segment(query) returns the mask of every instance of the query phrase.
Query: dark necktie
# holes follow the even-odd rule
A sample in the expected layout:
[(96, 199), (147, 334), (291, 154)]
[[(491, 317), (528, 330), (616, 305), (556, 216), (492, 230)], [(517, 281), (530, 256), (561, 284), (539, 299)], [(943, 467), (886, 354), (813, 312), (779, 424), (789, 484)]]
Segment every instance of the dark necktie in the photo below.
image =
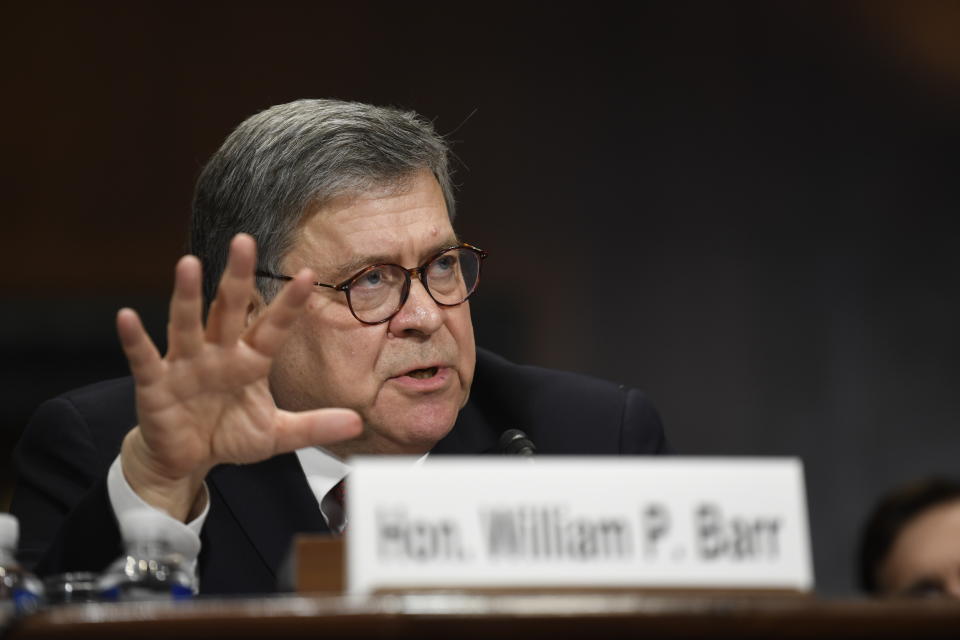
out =
[(330, 490), (329, 495), (339, 508), (339, 522), (333, 522), (334, 518), (331, 518), (330, 524), (335, 533), (344, 534), (346, 530), (347, 522), (346, 511), (345, 476)]

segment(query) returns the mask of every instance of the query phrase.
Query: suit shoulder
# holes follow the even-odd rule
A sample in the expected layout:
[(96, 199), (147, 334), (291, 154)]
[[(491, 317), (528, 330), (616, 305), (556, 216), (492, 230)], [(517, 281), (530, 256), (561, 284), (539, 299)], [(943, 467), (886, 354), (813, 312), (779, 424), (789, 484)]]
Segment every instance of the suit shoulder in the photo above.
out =
[(65, 392), (41, 404), (33, 414), (21, 438), (20, 448), (29, 447), (34, 441), (48, 445), (53, 441), (71, 441), (80, 438), (88, 439), (94, 447), (108, 454), (119, 449), (119, 443), (123, 437), (135, 424), (136, 418), (133, 382), (130, 376), (98, 382)]
[(591, 376), (527, 365), (517, 365), (500, 356), (478, 348), (477, 369), (471, 400), (492, 423), (526, 430), (545, 453), (653, 453), (659, 451), (658, 442), (662, 440), (662, 428), (657, 414), (643, 392)]
[(90, 384), (64, 392), (54, 399), (65, 399), (79, 406), (101, 406), (106, 403), (132, 402), (134, 389), (133, 381), (130, 376), (105, 380)]
[(625, 391), (624, 387), (615, 383), (588, 375), (530, 365), (515, 364), (503, 357), (486, 350), (477, 348), (477, 378), (480, 385), (493, 387), (504, 393), (514, 395), (519, 392), (530, 395), (545, 394), (577, 401), (593, 398), (611, 400), (622, 398)]

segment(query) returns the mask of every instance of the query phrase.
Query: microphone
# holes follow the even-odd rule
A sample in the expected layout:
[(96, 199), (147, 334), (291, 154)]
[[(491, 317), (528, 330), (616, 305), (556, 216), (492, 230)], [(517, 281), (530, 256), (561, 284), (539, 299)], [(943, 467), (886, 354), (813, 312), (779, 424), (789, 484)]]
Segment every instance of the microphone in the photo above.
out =
[(498, 450), (503, 454), (509, 455), (534, 456), (536, 452), (536, 447), (523, 431), (516, 429), (510, 429), (503, 432), (500, 437), (498, 443)]

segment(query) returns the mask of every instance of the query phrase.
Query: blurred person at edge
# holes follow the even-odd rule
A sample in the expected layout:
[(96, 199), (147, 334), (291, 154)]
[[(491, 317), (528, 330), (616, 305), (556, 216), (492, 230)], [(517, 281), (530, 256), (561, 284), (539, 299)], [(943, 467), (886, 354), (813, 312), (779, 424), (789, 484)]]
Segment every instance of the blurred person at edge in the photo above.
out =
[(866, 593), (881, 597), (945, 597), (960, 599), (960, 483), (946, 478), (929, 478), (897, 489), (886, 495), (876, 506), (865, 524), (861, 539), (859, 562), (860, 585)]

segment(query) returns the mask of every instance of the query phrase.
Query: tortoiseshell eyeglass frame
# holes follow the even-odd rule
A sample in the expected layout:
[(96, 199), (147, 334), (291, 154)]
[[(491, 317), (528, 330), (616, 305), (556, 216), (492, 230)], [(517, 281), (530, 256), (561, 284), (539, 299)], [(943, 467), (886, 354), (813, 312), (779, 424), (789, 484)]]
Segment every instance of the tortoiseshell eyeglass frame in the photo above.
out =
[[(367, 325), (378, 325), (389, 321), (400, 311), (408, 298), (412, 279), (415, 275), (419, 279), (430, 296), (438, 306), (447, 307), (457, 306), (468, 300), (477, 290), (479, 286), (483, 262), (489, 255), (486, 251), (465, 242), (439, 250), (433, 254), (419, 266), (409, 269), (393, 263), (380, 263), (369, 265), (365, 267), (339, 284), (331, 284), (319, 282), (312, 282), (314, 286), (333, 289), (342, 292), (346, 295), (349, 309), (354, 317), (360, 322)], [(351, 285), (369, 271), (381, 267), (394, 267), (402, 271), (406, 275), (397, 307), (384, 319), (376, 321), (362, 320), (354, 310), (351, 300), (350, 291)], [(424, 270), (433, 262), (446, 253), (456, 249), (467, 250), (475, 254), (478, 260), (476, 281), (463, 299), (454, 303), (445, 303), (437, 300), (430, 288)], [(264, 270), (257, 270), (255, 276), (285, 281), (293, 280), (292, 276), (272, 273)]]

